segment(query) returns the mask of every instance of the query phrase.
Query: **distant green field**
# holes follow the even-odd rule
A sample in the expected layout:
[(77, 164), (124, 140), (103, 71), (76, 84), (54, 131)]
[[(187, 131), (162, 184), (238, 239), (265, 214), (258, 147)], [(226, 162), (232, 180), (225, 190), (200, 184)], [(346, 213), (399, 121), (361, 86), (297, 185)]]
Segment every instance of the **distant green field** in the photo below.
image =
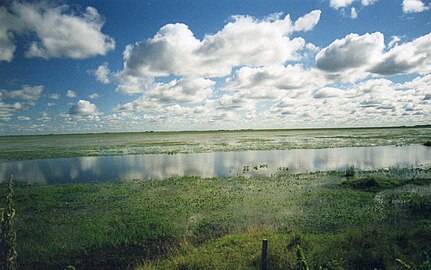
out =
[[(18, 269), (64, 269), (68, 264), (80, 269), (132, 269), (136, 267), (143, 269), (259, 269), (261, 239), (267, 238), (269, 242), (269, 269), (297, 269), (296, 256), (296, 245), (301, 245), (312, 270), (324, 265), (328, 269), (404, 269), (395, 259), (399, 259), (418, 269), (428, 269), (425, 251), (431, 254), (431, 169), (398, 168), (387, 170), (356, 172), (354, 177), (346, 179), (343, 172), (323, 172), (297, 175), (281, 173), (270, 177), (240, 177), (203, 179), (198, 177), (184, 177), (159, 180), (135, 180), (122, 183), (101, 183), (50, 185), (15, 185), (15, 191)], [(6, 187), (3, 183), (0, 187), (0, 208), (4, 206)]]
[(97, 134), (23, 136), (8, 136), (0, 137), (0, 159), (17, 160), (43, 158), (53, 158), (91, 156), (153, 154), (167, 153), (171, 154), (182, 153), (258, 150), (278, 150), (308, 148), (308, 149), (361, 146), (402, 145), (418, 143), (422, 144), (431, 140), (431, 128), (424, 127), (422, 128), (384, 128), (338, 129), (288, 130), (225, 131), (189, 132), (155, 132), (133, 133)]

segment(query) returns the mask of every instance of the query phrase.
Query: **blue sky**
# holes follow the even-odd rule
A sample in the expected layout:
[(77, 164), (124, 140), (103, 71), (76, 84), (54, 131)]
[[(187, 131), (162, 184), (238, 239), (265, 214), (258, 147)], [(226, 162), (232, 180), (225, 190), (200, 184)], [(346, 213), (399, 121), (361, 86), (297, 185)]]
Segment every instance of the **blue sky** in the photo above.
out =
[(431, 5), (429, 0), (319, 0), (163, 1), (94, 1), (2, 1), (0, 5), (0, 134), (31, 134), (167, 130), (200, 130), (215, 129), (380, 126), (431, 124)]

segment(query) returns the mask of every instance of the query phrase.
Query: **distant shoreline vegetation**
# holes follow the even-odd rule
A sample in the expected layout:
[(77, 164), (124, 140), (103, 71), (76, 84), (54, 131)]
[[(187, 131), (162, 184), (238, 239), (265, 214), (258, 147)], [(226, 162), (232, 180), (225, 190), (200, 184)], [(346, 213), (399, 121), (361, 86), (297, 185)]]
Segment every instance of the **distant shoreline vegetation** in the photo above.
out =
[(364, 126), (360, 127), (333, 127), (301, 128), (296, 128), (258, 129), (219, 129), (197, 130), (154, 130), (132, 131), (119, 132), (115, 131), (111, 132), (95, 132), (73, 133), (54, 133), (32, 134), (12, 134), (0, 135), (0, 137), (32, 136), (52, 136), (75, 135), (87, 135), (116, 134), (123, 134), (158, 133), (162, 134), (171, 133), (203, 133), (226, 132), (257, 132), (280, 131), (292, 131), (333, 130), (350, 130), (385, 129), (413, 128), (431, 128), (431, 124), (425, 124), (423, 125), (418, 125), (408, 126), (404, 125), (400, 126), (372, 126), (368, 127)]

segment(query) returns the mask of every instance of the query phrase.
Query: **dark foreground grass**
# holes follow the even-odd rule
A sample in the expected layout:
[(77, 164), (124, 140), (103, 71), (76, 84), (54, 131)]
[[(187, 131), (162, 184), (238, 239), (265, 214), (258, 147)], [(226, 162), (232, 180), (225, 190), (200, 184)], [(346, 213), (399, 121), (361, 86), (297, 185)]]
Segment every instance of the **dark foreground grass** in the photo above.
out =
[[(346, 179), (344, 173), (328, 172), (294, 175), (287, 174), (264, 177), (245, 178), (241, 177), (204, 179), (195, 177), (186, 177), (161, 180), (134, 180), (122, 183), (99, 183), (56, 185), (15, 185), (15, 192), (18, 263), (19, 269), (64, 269), (68, 264), (80, 269), (121, 269), (138, 267), (145, 269), (257, 269), (260, 258), (260, 248), (262, 237), (269, 240), (269, 269), (296, 269), (296, 245), (300, 244), (311, 267), (326, 266), (330, 269), (404, 269), (395, 259), (399, 259), (416, 267), (423, 263), (420, 252), (430, 252), (431, 245), (430, 184), (421, 182), (419, 186), (411, 179), (430, 179), (431, 173), (429, 169), (404, 169), (372, 172), (357, 172), (352, 181), (368, 177), (377, 177), (409, 181), (406, 185), (394, 185), (385, 189), (368, 192), (343, 183)], [(1, 185), (1, 198), (6, 194), (5, 186)]]

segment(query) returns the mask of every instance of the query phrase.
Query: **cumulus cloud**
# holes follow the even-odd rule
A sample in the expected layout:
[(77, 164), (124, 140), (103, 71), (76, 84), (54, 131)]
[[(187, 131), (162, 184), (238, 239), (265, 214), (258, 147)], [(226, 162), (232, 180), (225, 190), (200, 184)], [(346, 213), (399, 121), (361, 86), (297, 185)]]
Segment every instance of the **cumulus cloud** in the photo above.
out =
[(334, 72), (341, 72), (349, 69), (358, 68), (369, 65), (377, 59), (379, 59), (385, 46), (383, 33), (376, 32), (371, 34), (367, 33), (361, 36), (357, 34), (350, 34), (342, 39), (338, 39), (330, 44), (329, 46), (321, 50), (316, 56), (316, 66), (323, 71)]
[(131, 102), (126, 103), (118, 106), (114, 109), (114, 111), (119, 112), (144, 112), (159, 111), (162, 107), (161, 105), (153, 100), (148, 98), (144, 96), (142, 96), (137, 99)]
[(13, 41), (13, 35), (10, 31), (7, 26), (10, 22), (10, 16), (5, 7), (0, 7), (0, 61), (5, 61), (10, 62), (13, 58), (13, 54), (16, 48), (16, 47)]
[[(343, 8), (347, 7), (353, 4), (356, 0), (329, 0), (329, 6), (336, 9)], [(372, 5), (373, 4), (377, 2), (379, 0), (361, 0), (361, 5), (366, 6)]]
[(51, 120), (51, 118), (48, 114), (47, 112), (40, 112), (40, 117), (37, 119), (38, 121), (47, 122)]
[(173, 80), (167, 83), (157, 83), (142, 96), (131, 102), (118, 106), (114, 111), (124, 111), (147, 112), (161, 110), (162, 104), (167, 105), (173, 104), (192, 103), (194, 104), (204, 102), (213, 92), (214, 81), (208, 79), (198, 78), (194, 79), (188, 78), (183, 78), (178, 80)]
[(277, 65), (262, 67), (243, 67), (236, 71), (233, 76), (227, 78), (223, 89), (228, 90), (236, 90), (241, 92), (246, 97), (264, 99), (273, 99), (278, 98), (288, 92), (291, 94), (296, 94), (304, 92), (325, 82), (324, 76), (315, 70), (305, 70), (301, 64), (297, 64), (295, 65), (289, 65), (285, 66), (281, 65)]
[[(112, 74), (105, 62), (95, 72), (96, 80), (103, 82), (113, 82), (118, 84), (117, 91), (127, 94), (139, 94), (143, 95), (133, 101), (117, 106), (114, 110), (116, 114), (120, 112), (155, 113), (166, 116), (157, 120), (165, 119), (178, 111), (189, 115), (205, 113), (208, 119), (214, 119), (215, 111), (224, 111), (234, 108), (254, 109), (258, 99), (273, 99), (281, 97), (281, 89), (297, 88), (305, 83), (304, 75), (297, 79), (287, 73), (291, 72), (302, 73), (301, 67), (284, 67), (285, 61), (301, 59), (317, 52), (319, 48), (300, 37), (292, 39), (288, 36), (295, 32), (311, 31), (319, 21), (321, 12), (317, 9), (293, 21), (289, 15), (273, 14), (261, 20), (250, 16), (234, 16), (219, 32), (205, 35), (203, 39), (197, 39), (187, 25), (178, 23), (163, 26), (154, 37), (126, 47), (123, 53), (124, 69)], [(241, 67), (239, 72), (232, 76), (224, 86), (224, 90), (242, 92), (235, 94), (215, 94), (215, 78), (223, 78), (230, 75), (235, 67)], [(262, 79), (257, 87), (267, 85), (264, 91), (256, 91), (249, 86), (258, 80), (258, 75), (251, 74), (258, 71), (260, 67), (269, 79)], [(175, 79), (159, 82), (159, 77), (175, 76)], [(271, 82), (278, 75), (284, 75), (277, 82)], [(279, 67), (266, 70), (271, 65)], [(224, 116), (218, 112), (218, 116)], [(189, 109), (193, 107), (200, 109)]]
[(371, 72), (382, 75), (389, 75), (411, 73), (425, 73), (431, 71), (431, 62), (428, 60), (431, 59), (431, 33), (409, 42), (396, 46), (382, 56), (380, 62), (370, 69)]
[(111, 73), (107, 62), (105, 62), (97, 68), (94, 72), (94, 74), (96, 78), (96, 80), (104, 84), (109, 84), (111, 81), (110, 77), (110, 73)]
[(378, 32), (371, 34), (367, 33), (361, 36), (354, 34), (349, 34), (345, 38), (336, 40), (327, 47), (322, 49), (316, 56), (316, 64), (317, 68), (327, 73), (328, 77), (344, 77), (348, 78), (352, 81), (365, 78), (368, 74), (383, 75), (410, 74), (415, 73), (427, 73), (431, 71), (431, 64), (429, 60), (431, 56), (431, 34), (419, 37), (410, 42), (398, 44), (400, 37), (393, 37), (385, 52), (384, 35)]
[(12, 104), (8, 104), (3, 102), (0, 99), (0, 121), (9, 121), (15, 112), (24, 108), (24, 105), (20, 102), (16, 102)]
[(212, 87), (216, 84), (212, 80), (200, 78), (194, 79), (183, 79), (177, 80), (173, 80), (168, 83), (159, 83), (155, 84), (153, 88), (149, 90), (146, 94), (146, 96), (153, 99), (157, 99), (158, 101), (163, 103), (176, 102), (184, 103), (187, 102), (201, 102), (207, 98), (208, 96), (212, 94)]
[(26, 57), (56, 58), (60, 57), (64, 57), (76, 59), (81, 59), (99, 55), (104, 55), (109, 51), (115, 48), (115, 41), (110, 37), (101, 32), (104, 21), (95, 8), (91, 7), (87, 7), (84, 12), (74, 11), (67, 5), (55, 6), (47, 1), (35, 2), (29, 2), (13, 1), (8, 6), (0, 8), (0, 49), (0, 60), (11, 61), (16, 47), (11, 36), (14, 35), (34, 34), (34, 36), (38, 38), (30, 43), (25, 53)]
[(320, 99), (325, 98), (334, 98), (339, 97), (343, 95), (345, 91), (342, 90), (338, 88), (330, 87), (323, 87), (325, 88), (318, 89), (314, 94), (314, 98)]
[(361, 4), (364, 6), (372, 5), (373, 4), (377, 2), (379, 0), (361, 0)]
[(78, 102), (74, 104), (69, 108), (69, 112), (68, 112), (70, 116), (75, 117), (82, 119), (95, 119), (99, 117), (100, 113), (98, 109), (95, 104), (90, 103), (89, 101), (83, 100), (79, 100)]
[(54, 100), (60, 99), (61, 95), (57, 93), (50, 93), (48, 96), (49, 99), (56, 99)]
[(388, 44), (388, 47), (391, 48), (398, 44), (399, 41), (401, 41), (401, 38), (397, 36), (393, 36), (392, 35), (391, 40)]
[(401, 123), (407, 123), (413, 119), (427, 119), (423, 118), (431, 108), (431, 102), (424, 99), (428, 90), (431, 85), (431, 75), (426, 75), (405, 83), (397, 84), (387, 79), (370, 79), (357, 84), (342, 89), (338, 87), (323, 87), (312, 92), (310, 97), (294, 98), (286, 96), (282, 98), (270, 108), (270, 118), (286, 119), (286, 121), (295, 121), (305, 123), (309, 121), (315, 124), (332, 123), (356, 125), (375, 125), (389, 122), (393, 125), (398, 125)]
[(10, 90), (0, 89), (0, 121), (6, 121), (10, 120), (16, 111), (28, 109), (30, 105), (31, 106), (35, 106), (37, 101), (40, 99), (43, 90), (43, 86), (32, 86), (26, 85), (21, 88), (23, 89), (15, 90)]
[(288, 60), (295, 60), (299, 58), (298, 51), (304, 48), (306, 42), (301, 38), (295, 38), (291, 40), (288, 36), (293, 32), (311, 30), (318, 22), (320, 18), (320, 11), (316, 10), (300, 18), (293, 23), (289, 15), (282, 17), (278, 14), (259, 20), (249, 16), (233, 16), (231, 22), (227, 23), (220, 31), (212, 35), (206, 35), (203, 40), (197, 39), (187, 25), (177, 23), (163, 26), (153, 38), (127, 46), (123, 54), (125, 59), (123, 74), (136, 77), (147, 76), (167, 76), (171, 74), (179, 76), (194, 77), (222, 77), (230, 74), (232, 67), (246, 65), (255, 66), (286, 62)]
[(425, 6), (425, 4), (420, 0), (403, 0), (402, 7), (404, 13), (416, 13), (425, 11), (429, 9), (429, 7)]
[(25, 85), (22, 89), (18, 90), (14, 90), (8, 91), (9, 90), (0, 89), (0, 100), (15, 99), (23, 100), (28, 102), (33, 103), (39, 99), (43, 90), (43, 86), (39, 85), (40, 86), (33, 86)]
[(96, 93), (93, 93), (89, 95), (88, 98), (91, 99), (96, 99), (100, 97), (100, 95)]
[[(333, 8), (338, 9), (347, 7), (353, 4), (356, 0), (330, 0), (330, 6)], [(360, 1), (362, 6), (368, 6), (373, 4), (377, 2), (379, 0), (362, 0)]]
[(67, 90), (67, 92), (66, 96), (69, 98), (74, 98), (78, 96), (76, 94), (75, 91), (71, 90)]
[(330, 0), (330, 5), (331, 7), (336, 9), (341, 8), (347, 7), (348, 6), (352, 4), (355, 0)]

